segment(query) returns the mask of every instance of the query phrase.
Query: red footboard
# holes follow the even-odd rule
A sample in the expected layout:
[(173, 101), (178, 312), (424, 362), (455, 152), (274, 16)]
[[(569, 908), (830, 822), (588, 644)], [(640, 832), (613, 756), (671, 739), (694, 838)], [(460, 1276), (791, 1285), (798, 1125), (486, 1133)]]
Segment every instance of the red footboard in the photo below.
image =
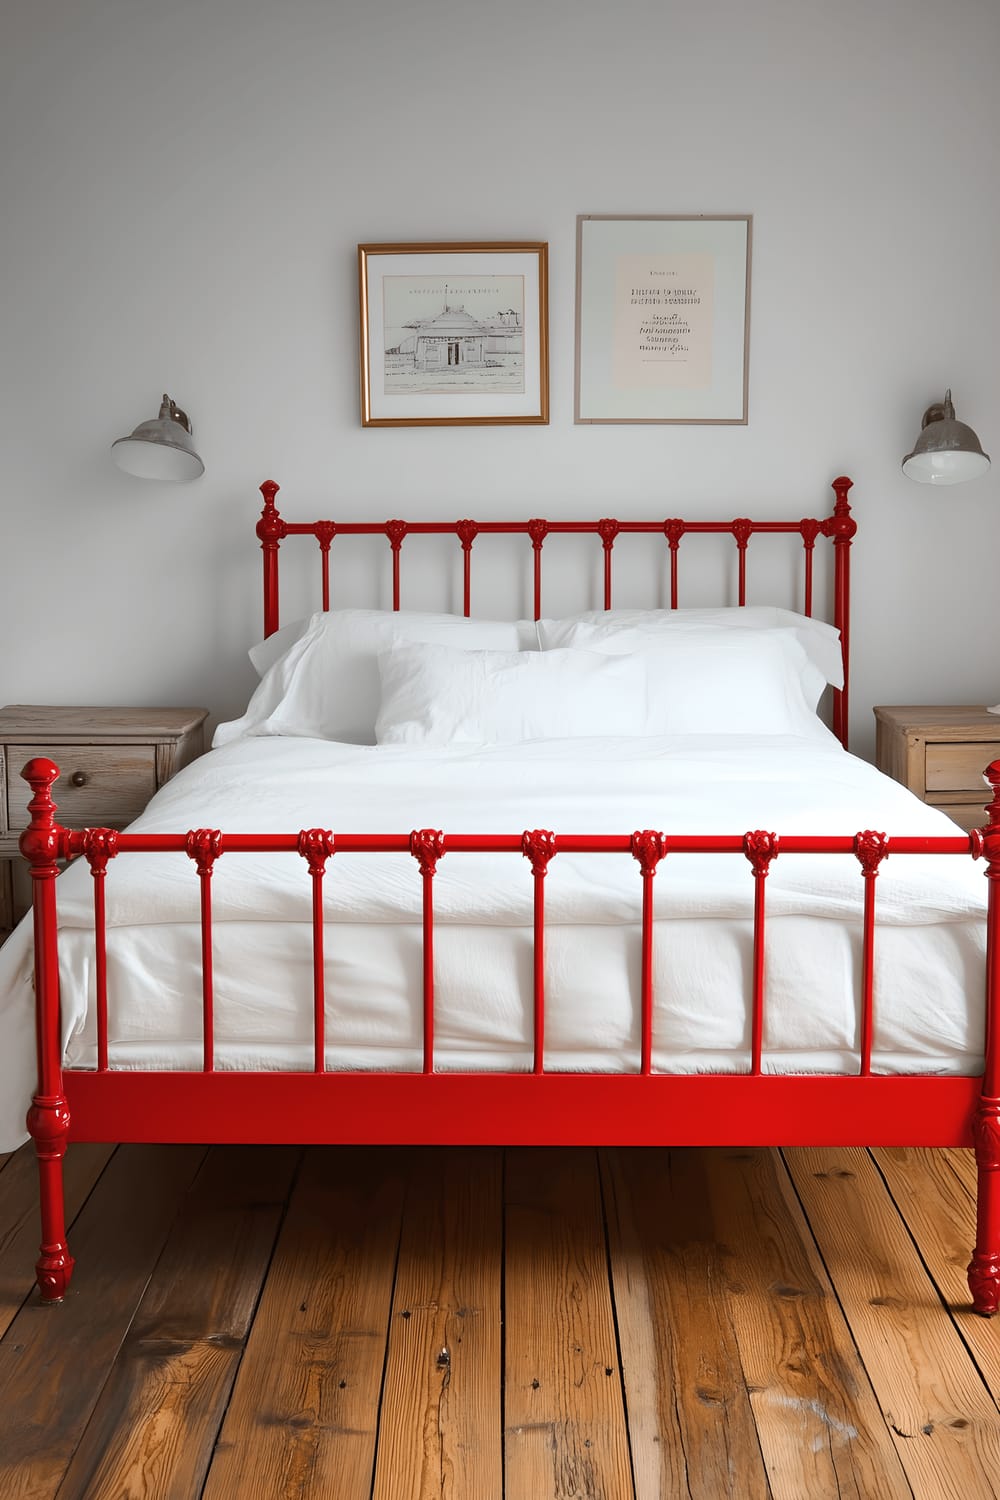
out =
[[(760, 830), (737, 835), (671, 836), (652, 829), (625, 835), (571, 836), (538, 829), (510, 835), (451, 835), (430, 828), (397, 835), (337, 834), (319, 828), (288, 834), (228, 834), (207, 828), (179, 834), (137, 835), (104, 830), (67, 831), (57, 823), (50, 790), (59, 772), (51, 761), (36, 759), (23, 772), (32, 786), (31, 823), (20, 841), (34, 881), (39, 1087), (28, 1119), (41, 1170), (43, 1239), (38, 1281), (47, 1300), (63, 1297), (71, 1271), (62, 1207), (61, 1162), (69, 1139), (451, 1143), (975, 1144), (979, 1169), (979, 1231), (969, 1277), (977, 1310), (993, 1313), (1000, 1299), (1000, 1040), (997, 880), (1000, 876), (1000, 761), (987, 772), (994, 793), (986, 830), (952, 837), (893, 838), (869, 831), (841, 837), (781, 836)], [(880, 863), (891, 853), (985, 858), (989, 885), (984, 1078), (877, 1076), (872, 1073), (876, 891)], [(434, 1031), (434, 881), (439, 862), (465, 852), (510, 854), (528, 859), (534, 884), (533, 1061), (531, 1074), (436, 1072)], [(653, 967), (653, 883), (662, 858), (707, 853), (743, 854), (754, 891), (750, 1067), (746, 1074), (675, 1075), (655, 1070), (652, 1063)], [(312, 884), (313, 982), (313, 1067), (310, 1073), (215, 1072), (212, 877), (219, 859), (238, 853), (299, 853)], [(351, 1073), (326, 1069), (323, 880), (333, 853), (411, 853), (422, 885), (423, 937), (422, 1069), (420, 1073)], [(811, 853), (854, 859), (864, 887), (859, 1067), (854, 1077), (765, 1075), (763, 1068), (767, 947), (766, 881), (773, 862)], [(551, 1073), (545, 1067), (545, 883), (549, 866), (562, 853), (632, 853), (642, 891), (639, 1071), (631, 1075)], [(104, 879), (109, 861), (124, 852), (186, 852), (201, 889), (203, 1057), (201, 1072), (127, 1072), (109, 1067)], [(57, 861), (81, 856), (93, 874), (96, 954), (97, 1070), (86, 1074), (62, 1069), (56, 895)]]

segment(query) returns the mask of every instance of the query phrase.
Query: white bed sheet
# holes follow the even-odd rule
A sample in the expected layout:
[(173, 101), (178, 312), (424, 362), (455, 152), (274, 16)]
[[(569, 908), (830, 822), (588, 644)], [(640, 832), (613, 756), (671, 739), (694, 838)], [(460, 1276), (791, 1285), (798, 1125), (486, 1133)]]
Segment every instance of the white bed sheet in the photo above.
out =
[[(484, 834), (545, 827), (561, 833), (740, 832), (761, 826), (780, 833), (844, 834), (871, 827), (893, 834), (955, 834), (953, 823), (829, 739), (731, 737), (574, 740), (462, 749), (351, 746), (309, 739), (248, 738), (206, 754), (160, 791), (133, 829), (164, 833), (211, 825), (229, 832), (289, 832), (316, 825), (346, 832), (407, 832), (415, 826)], [(878, 878), (875, 1064), (877, 1070), (972, 1074), (982, 1069), (985, 879), (971, 857), (892, 856)], [(748, 1066), (753, 881), (743, 856), (690, 856), (669, 854), (656, 875), (654, 1067), (679, 1071), (740, 1071)], [(442, 1068), (530, 1069), (531, 876), (521, 855), (445, 855), (435, 881), (436, 1057)], [(312, 1060), (310, 882), (301, 857), (223, 855), (214, 876), (217, 1067), (309, 1068)], [(420, 1065), (421, 880), (412, 856), (334, 855), (325, 881), (328, 1062), (334, 1068), (410, 1069)], [(559, 855), (546, 877), (547, 1066), (554, 1069), (620, 1071), (637, 1068), (641, 879), (630, 855)], [(784, 855), (775, 860), (766, 886), (769, 921), (765, 1068), (774, 1071), (851, 1071), (857, 1067), (862, 880), (854, 858)], [(200, 950), (197, 878), (185, 855), (122, 855), (110, 864), (108, 882), (111, 1063), (125, 1067), (200, 1067)], [(22, 1141), (34, 1063), (29, 923), (0, 948), (0, 1150)], [(95, 1061), (90, 879), (81, 861), (59, 880), (63, 1026), (68, 1064), (91, 1068)]]

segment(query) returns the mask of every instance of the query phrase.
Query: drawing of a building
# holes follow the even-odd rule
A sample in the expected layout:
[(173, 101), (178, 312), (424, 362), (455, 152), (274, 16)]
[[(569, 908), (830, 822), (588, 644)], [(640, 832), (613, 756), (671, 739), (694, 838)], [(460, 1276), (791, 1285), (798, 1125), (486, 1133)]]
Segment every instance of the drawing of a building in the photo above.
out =
[(459, 366), (486, 367), (519, 363), (523, 355), (523, 331), (520, 315), (513, 310), (501, 311), (491, 318), (479, 320), (466, 312), (462, 304), (453, 306), (446, 302), (444, 311), (432, 318), (419, 320), (403, 325), (414, 330), (413, 336), (400, 341), (398, 353), (412, 354), (416, 370), (433, 370)]

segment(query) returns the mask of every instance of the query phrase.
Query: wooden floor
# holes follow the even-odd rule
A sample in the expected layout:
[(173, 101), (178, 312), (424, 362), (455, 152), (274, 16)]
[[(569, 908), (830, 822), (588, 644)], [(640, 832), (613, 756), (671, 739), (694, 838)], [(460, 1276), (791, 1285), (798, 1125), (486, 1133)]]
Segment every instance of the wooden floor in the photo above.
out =
[(1000, 1326), (972, 1315), (963, 1276), (972, 1236), (973, 1165), (966, 1152), (885, 1150), (400, 1150), (74, 1146), (67, 1160), (77, 1275), (65, 1305), (43, 1309), (30, 1289), (36, 1241), (33, 1158), (23, 1150), (0, 1163), (0, 1496), (273, 1500), (307, 1496), (351, 1500), (664, 1500), (916, 1496), (929, 1500), (1000, 1495)]

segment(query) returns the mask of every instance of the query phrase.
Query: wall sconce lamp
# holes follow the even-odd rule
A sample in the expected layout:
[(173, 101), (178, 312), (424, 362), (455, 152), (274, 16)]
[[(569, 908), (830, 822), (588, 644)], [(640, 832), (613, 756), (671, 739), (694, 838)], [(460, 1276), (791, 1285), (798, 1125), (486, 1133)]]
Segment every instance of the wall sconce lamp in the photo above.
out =
[(204, 471), (203, 462), (193, 447), (190, 422), (187, 416), (165, 393), (157, 418), (139, 424), (130, 435), (116, 440), (112, 445), (111, 451), (116, 464), (127, 473), (140, 477), (175, 482), (186, 482), (199, 478)]
[(986, 473), (990, 466), (990, 458), (983, 451), (976, 433), (964, 423), (957, 421), (949, 388), (943, 403), (932, 404), (924, 413), (921, 432), (912, 451), (902, 460), (903, 473), (915, 481), (938, 485), (949, 485), (977, 478)]

